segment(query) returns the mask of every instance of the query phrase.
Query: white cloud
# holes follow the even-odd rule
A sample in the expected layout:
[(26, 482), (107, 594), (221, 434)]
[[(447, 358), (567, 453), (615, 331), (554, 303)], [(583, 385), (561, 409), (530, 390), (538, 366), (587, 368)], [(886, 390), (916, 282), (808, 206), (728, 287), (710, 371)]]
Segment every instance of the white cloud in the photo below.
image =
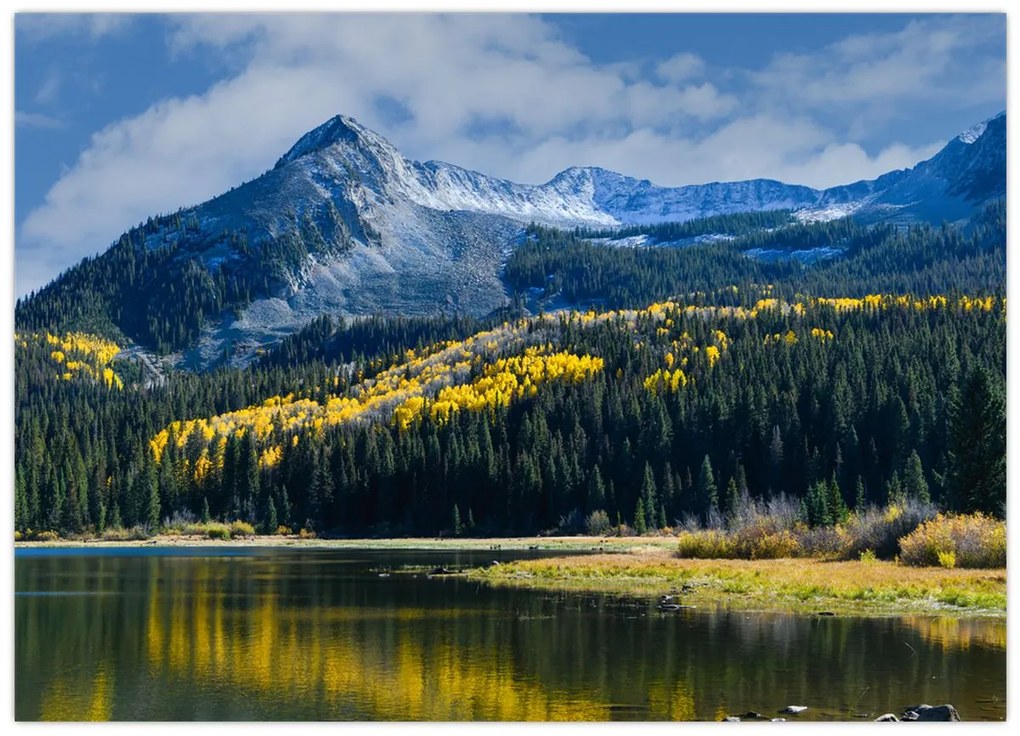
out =
[(126, 30), (137, 17), (130, 14), (110, 13), (21, 13), (15, 15), (15, 29), (21, 39), (30, 42), (36, 42), (66, 35), (84, 35), (92, 39), (96, 39)]
[(765, 69), (751, 74), (751, 78), (773, 101), (800, 109), (855, 108), (860, 115), (875, 111), (884, 116), (889, 114), (890, 106), (903, 117), (915, 112), (912, 103), (946, 102), (955, 107), (1005, 100), (1004, 22), (1000, 15), (941, 17), (909, 21), (901, 31), (851, 36), (811, 54), (779, 53)]
[(48, 129), (58, 129), (66, 126), (66, 122), (58, 118), (46, 114), (17, 110), (15, 113), (15, 123), (17, 127)]
[(34, 96), (34, 101), (38, 104), (43, 105), (47, 105), (55, 101), (62, 85), (62, 79), (60, 74), (54, 71), (47, 75)]
[(677, 83), (702, 75), (705, 69), (705, 62), (698, 55), (683, 51), (656, 65), (656, 72), (660, 78), (667, 82)]
[[(667, 186), (761, 176), (822, 187), (876, 176), (889, 169), (911, 165), (932, 152), (932, 146), (887, 145), (871, 153), (822, 120), (816, 109), (830, 104), (842, 87), (861, 108), (902, 93), (903, 87), (926, 82), (952, 62), (954, 51), (985, 38), (978, 32), (952, 33), (953, 28), (909, 26), (901, 33), (850, 38), (813, 56), (779, 56), (764, 70), (738, 75), (727, 69), (712, 79), (702, 59), (682, 51), (656, 67), (657, 82), (640, 72), (639, 63), (599, 65), (563, 41), (552, 24), (524, 15), (236, 15), (173, 16), (168, 46), (173, 54), (223, 55), (239, 71), (197, 96), (163, 101), (139, 115), (115, 122), (95, 134), (80, 158), (47, 193), (44, 204), (29, 214), (19, 231), (19, 293), (36, 286), (83, 256), (106, 248), (121, 232), (149, 215), (200, 202), (264, 171), (304, 132), (341, 111), (386, 135), (409, 157), (444, 160), (520, 181), (540, 183), (569, 165), (600, 165)], [(376, 106), (381, 93), (398, 103), (411, 117), (403, 122)], [(921, 37), (929, 40), (949, 62), (923, 51)], [(896, 81), (887, 78), (903, 63)], [(45, 249), (50, 265), (39, 259)]]

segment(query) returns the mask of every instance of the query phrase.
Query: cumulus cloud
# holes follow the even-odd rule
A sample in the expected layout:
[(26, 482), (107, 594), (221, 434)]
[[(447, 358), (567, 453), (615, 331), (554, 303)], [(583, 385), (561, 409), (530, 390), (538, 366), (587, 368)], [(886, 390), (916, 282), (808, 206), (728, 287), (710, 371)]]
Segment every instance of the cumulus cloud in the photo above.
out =
[(665, 81), (674, 83), (684, 81), (699, 76), (704, 72), (705, 64), (704, 60), (694, 53), (683, 52), (673, 56), (666, 60), (659, 63), (656, 67), (656, 74)]
[[(104, 249), (118, 234), (147, 216), (198, 203), (264, 171), (303, 133), (340, 111), (383, 133), (411, 158), (446, 160), (494, 175), (537, 184), (570, 165), (600, 165), (667, 186), (763, 176), (822, 187), (875, 176), (887, 170), (911, 165), (932, 152), (934, 143), (892, 144), (870, 151), (816, 114), (834, 85), (846, 88), (860, 106), (898, 94), (906, 85), (939, 79), (959, 50), (984, 42), (980, 31), (953, 32), (955, 26), (907, 26), (901, 34), (852, 37), (813, 56), (781, 55), (761, 70), (726, 70), (715, 77), (700, 57), (682, 51), (647, 70), (638, 63), (597, 64), (564, 40), (553, 25), (537, 17), (518, 15), (201, 15), (169, 17), (168, 47), (173, 55), (219, 55), (236, 70), (200, 95), (163, 101), (138, 115), (115, 122), (94, 134), (87, 148), (24, 221), (19, 233), (18, 288), (23, 294), (83, 256)], [(910, 65), (896, 84), (887, 80), (868, 98), (868, 83), (899, 62)], [(930, 39), (950, 61), (920, 51), (921, 37)]]

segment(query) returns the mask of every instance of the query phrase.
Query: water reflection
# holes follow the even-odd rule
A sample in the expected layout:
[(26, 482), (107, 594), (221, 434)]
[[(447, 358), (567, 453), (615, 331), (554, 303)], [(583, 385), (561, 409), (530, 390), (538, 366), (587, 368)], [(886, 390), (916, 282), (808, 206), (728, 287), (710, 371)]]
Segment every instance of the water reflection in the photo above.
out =
[[(74, 595), (16, 597), (16, 715), (19, 720), (198, 719), (530, 720), (715, 719), (729, 712), (771, 711), (793, 702), (809, 705), (808, 718), (847, 718), (860, 711), (884, 712), (917, 702), (954, 702), (966, 718), (998, 719), (1005, 716), (1005, 623), (991, 620), (810, 618), (720, 611), (661, 615), (645, 601), (489, 589), (461, 580), (395, 574), (380, 578), (378, 567), (435, 563), (435, 554), (293, 553), (234, 557), (47, 557), (16, 560), (16, 591), (78, 593)], [(460, 560), (469, 565), (491, 557)]]

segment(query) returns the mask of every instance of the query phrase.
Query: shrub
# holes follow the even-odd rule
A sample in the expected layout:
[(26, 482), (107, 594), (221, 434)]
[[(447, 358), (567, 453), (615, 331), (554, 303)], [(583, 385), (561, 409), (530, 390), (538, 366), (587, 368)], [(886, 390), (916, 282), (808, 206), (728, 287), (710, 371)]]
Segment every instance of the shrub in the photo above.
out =
[(1005, 567), (1006, 563), (1006, 534), (1005, 523), (979, 513), (971, 515), (938, 515), (934, 518), (921, 524), (917, 529), (900, 539), (901, 561), (907, 565), (973, 568)]
[(22, 541), (23, 537), (23, 535), (21, 531), (17, 530), (15, 530), (14, 535), (14, 540), (15, 542)]
[(845, 527), (841, 525), (833, 527), (797, 528), (794, 533), (801, 547), (801, 555), (812, 557), (840, 558), (845, 556), (848, 543), (848, 537)]
[(142, 526), (135, 526), (130, 528), (117, 527), (107, 528), (103, 533), (101, 538), (105, 541), (118, 541), (141, 540), (149, 538), (148, 532)]
[(194, 514), (187, 510), (176, 510), (172, 516), (163, 519), (163, 529), (164, 533), (169, 533), (184, 534), (186, 528), (192, 525), (196, 522), (196, 518)]
[(50, 530), (44, 530), (36, 533), (34, 537), (35, 541), (47, 542), (59, 540), (59, 535), (56, 531)]
[(275, 534), (281, 536), (289, 536), (293, 535), (293, 532), (289, 526), (281, 525), (277, 527)]
[(211, 522), (205, 525), (205, 534), (210, 539), (229, 540), (231, 537), (231, 529), (225, 524), (215, 522)]
[(299, 532), (299, 537), (302, 539), (313, 539), (317, 536), (314, 530), (310, 530), (306, 528), (301, 528)]
[(733, 544), (724, 532), (717, 530), (701, 530), (699, 531), (683, 531), (678, 538), (677, 555), (682, 558), (717, 559), (729, 559), (736, 556)]
[(864, 550), (871, 550), (879, 559), (893, 559), (900, 550), (899, 540), (916, 529), (919, 525), (935, 516), (934, 506), (913, 501), (908, 501), (902, 504), (891, 504), (884, 509), (869, 508), (862, 512), (851, 516), (845, 526), (846, 538), (846, 545), (842, 555), (845, 559), (857, 559)]
[(188, 523), (181, 528), (179, 533), (184, 536), (206, 536), (209, 523)]
[(783, 529), (792, 530), (798, 521), (800, 513), (799, 504), (794, 500), (784, 494), (779, 495), (766, 501), (753, 499), (746, 490), (738, 498), (734, 508), (730, 510), (727, 520), (728, 529), (734, 530), (763, 523), (767, 524), (770, 528), (777, 531)]
[(255, 535), (255, 530), (252, 524), (240, 520), (236, 520), (231, 523), (229, 529), (231, 537), (235, 538), (244, 537), (251, 537)]
[(732, 542), (735, 556), (741, 559), (776, 559), (796, 556), (800, 549), (800, 544), (790, 531), (786, 529), (775, 530), (768, 524), (762, 523), (737, 530), (733, 535)]
[(609, 517), (606, 511), (599, 509), (590, 513), (585, 520), (585, 528), (588, 535), (595, 536), (604, 536), (613, 528)]
[(575, 508), (570, 511), (567, 515), (560, 517), (559, 522), (555, 531), (561, 534), (573, 534), (580, 531), (584, 523), (581, 513)]
[(859, 558), (862, 563), (869, 564), (874, 563), (878, 560), (873, 550), (868, 549), (861, 552)]

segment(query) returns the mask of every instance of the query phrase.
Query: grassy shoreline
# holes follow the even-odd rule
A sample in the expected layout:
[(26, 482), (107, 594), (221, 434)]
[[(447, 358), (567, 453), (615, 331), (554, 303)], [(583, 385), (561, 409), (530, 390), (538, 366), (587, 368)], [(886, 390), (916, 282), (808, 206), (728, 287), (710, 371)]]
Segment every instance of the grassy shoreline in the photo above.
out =
[(890, 562), (831, 561), (805, 558), (770, 560), (723, 560), (679, 559), (660, 549), (636, 554), (604, 554), (519, 561), (470, 571), (467, 577), (490, 584), (548, 590), (608, 593), (635, 596), (675, 595), (678, 604), (707, 607), (720, 605), (747, 610), (868, 615), (899, 615), (911, 613), (959, 616), (1006, 617), (1006, 569), (954, 569), (909, 567)]
[(162, 534), (146, 539), (128, 540), (76, 539), (58, 539), (50, 541), (15, 541), (15, 548), (69, 547), (74, 548), (157, 547), (283, 547), (292, 548), (427, 550), (491, 551), (496, 547), (505, 551), (526, 550), (637, 552), (657, 550), (675, 550), (676, 538), (671, 536), (653, 537), (612, 537), (606, 538), (571, 536), (563, 537), (504, 537), (482, 538), (454, 537), (446, 538), (424, 537), (335, 539), (329, 538), (302, 538), (295, 536), (259, 535), (226, 540), (212, 539), (202, 536), (166, 535)]
[(675, 558), (676, 537), (566, 537), (302, 539), (297, 537), (261, 536), (222, 540), (191, 536), (161, 535), (149, 539), (120, 541), (88, 540), (18, 541), (14, 548), (185, 548), (218, 547), (450, 551), (560, 551), (565, 555), (517, 561), (473, 569), (463, 574), (465, 578), (486, 584), (555, 591), (570, 591), (646, 597), (680, 593), (678, 603), (701, 607), (725, 606), (747, 610), (807, 613), (826, 611), (841, 614), (874, 616), (912, 614), (1004, 618), (1006, 614), (1006, 569), (953, 569), (905, 566), (890, 562), (832, 561), (813, 558), (766, 560), (685, 559)]

